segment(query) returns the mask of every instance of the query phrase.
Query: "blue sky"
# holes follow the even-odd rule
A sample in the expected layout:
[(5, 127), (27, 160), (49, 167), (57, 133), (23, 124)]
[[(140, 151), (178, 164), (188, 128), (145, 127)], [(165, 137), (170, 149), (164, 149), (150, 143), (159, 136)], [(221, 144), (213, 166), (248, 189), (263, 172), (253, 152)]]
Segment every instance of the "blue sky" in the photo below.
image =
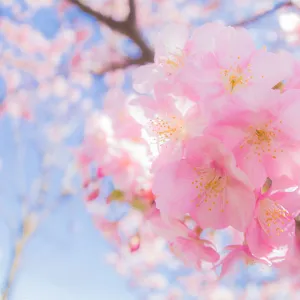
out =
[[(99, 233), (93, 226), (80, 198), (76, 197), (63, 204), (41, 226), (29, 242), (24, 251), (21, 268), (12, 290), (11, 300), (65, 300), (106, 299), (117, 300), (122, 299), (126, 300), (134, 299), (125, 281), (115, 273), (114, 269), (105, 263), (105, 254), (110, 250), (109, 246)], [(11, 130), (11, 121), (4, 117), (0, 121), (0, 155), (2, 162), (2, 168), (0, 172), (0, 204), (1, 212), (0, 233), (1, 237), (0, 242), (0, 281), (5, 275), (10, 252), (12, 239), (4, 220), (8, 218), (10, 223), (14, 224), (18, 223), (20, 210), (18, 199), (23, 188), (18, 183), (24, 173), (33, 173), (29, 166), (35, 164), (33, 154), (34, 150), (30, 145), (24, 150), (26, 158), (30, 158), (29, 165), (16, 163), (17, 152), (21, 150), (16, 148)]]
[[(20, 269), (13, 286), (10, 300), (100, 300), (130, 300), (134, 298), (125, 280), (117, 275), (113, 268), (105, 262), (105, 255), (110, 249), (108, 244), (94, 227), (88, 214), (83, 205), (80, 195), (69, 200), (46, 220), (30, 240), (24, 250)], [(10, 258), (13, 239), (11, 234), (6, 225), (6, 219), (13, 225), (19, 224), (20, 216), (20, 197), (30, 193), (30, 188), (40, 172), (40, 149), (45, 147), (45, 139), (43, 139), (39, 130), (30, 124), (21, 123), (19, 130), (21, 142), (17, 146), (14, 140), (13, 121), (5, 117), (0, 119), (0, 160), (2, 164), (0, 171), (0, 236), (0, 284), (4, 279), (7, 273), (7, 265)], [(50, 39), (54, 37), (60, 25), (55, 10), (51, 8), (46, 8), (37, 11), (32, 19), (26, 21)], [(94, 88), (90, 92), (97, 100), (103, 92), (103, 83), (98, 81)], [(0, 79), (0, 97), (5, 96), (5, 84)], [(1, 14), (11, 15), (9, 9), (1, 7)], [(80, 141), (80, 134), (76, 133), (75, 144)], [(72, 14), (65, 19), (71, 22), (74, 14)], [(49, 198), (54, 198), (58, 188)], [(44, 120), (44, 114), (42, 110), (40, 117)], [(20, 3), (24, 1), (14, 1)]]

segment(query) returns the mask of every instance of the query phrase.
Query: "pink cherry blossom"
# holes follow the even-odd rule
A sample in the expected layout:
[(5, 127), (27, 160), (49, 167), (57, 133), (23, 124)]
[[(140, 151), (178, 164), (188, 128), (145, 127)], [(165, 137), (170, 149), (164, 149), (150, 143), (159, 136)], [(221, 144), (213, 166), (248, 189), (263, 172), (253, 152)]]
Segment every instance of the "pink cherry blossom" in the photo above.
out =
[(150, 163), (147, 154), (148, 154), (148, 150), (145, 144), (141, 143), (135, 143), (130, 141), (124, 140), (126, 141), (114, 141), (117, 143), (112, 143), (105, 157), (101, 162), (101, 167), (104, 173), (112, 177), (114, 181), (116, 188), (124, 190), (130, 190), (136, 186), (147, 185), (150, 179), (149, 167)]
[[(213, 30), (212, 35), (208, 40), (207, 52), (203, 53), (199, 53), (197, 58), (193, 58), (185, 69), (187, 74), (183, 71), (185, 79), (188, 85), (192, 84), (197, 87), (199, 94), (209, 108), (215, 110), (219, 110), (230, 101), (237, 103), (254, 96), (260, 90), (265, 90), (270, 89), (283, 80), (288, 78), (292, 72), (292, 61), (287, 59), (287, 56), (281, 53), (279, 54), (270, 53), (263, 49), (257, 50), (249, 33), (245, 29), (228, 27), (223, 26), (223, 29)], [(276, 64), (278, 68), (276, 73), (272, 71), (272, 66)], [(201, 26), (197, 31), (201, 31)], [(205, 35), (201, 32), (200, 36)]]
[(183, 261), (185, 265), (196, 268), (201, 268), (201, 264), (202, 260), (212, 263), (216, 263), (219, 259), (219, 255), (214, 248), (214, 245), (210, 241), (199, 238), (197, 234), (193, 231), (186, 227), (186, 225), (179, 221), (174, 219), (162, 220), (160, 214), (158, 210), (154, 209), (150, 216), (150, 221), (155, 232), (159, 232), (160, 235), (164, 237), (169, 241), (169, 245), (172, 252), (179, 258)]
[(298, 274), (299, 274), (297, 270), (299, 270), (300, 264), (299, 256), (300, 254), (299, 231), (299, 225), (297, 220), (296, 222), (295, 235), (293, 239), (292, 243), (290, 243), (284, 256), (284, 259), (280, 258), (279, 260), (275, 262), (276, 266), (279, 270), (281, 276), (288, 276), (293, 275), (293, 279), (295, 280), (296, 284), (295, 288), (299, 289), (299, 282), (300, 278)]
[(174, 241), (170, 242), (170, 248), (173, 253), (184, 262), (185, 265), (194, 268), (201, 269), (201, 263), (203, 260), (209, 262), (214, 263), (219, 260), (219, 254), (212, 248), (213, 244), (207, 240), (204, 240), (191, 237), (177, 237)]
[(155, 62), (138, 68), (133, 72), (134, 88), (139, 92), (148, 92), (152, 89), (154, 84), (160, 80), (177, 75), (179, 73), (185, 62), (185, 58), (188, 54), (189, 48), (188, 42), (189, 34), (189, 30), (187, 26), (180, 24), (171, 24), (164, 27), (162, 31), (157, 36), (155, 44)]
[(115, 244), (120, 245), (121, 243), (121, 239), (120, 234), (118, 228), (118, 223), (116, 222), (111, 222), (102, 218), (103, 219), (96, 218), (95, 216), (94, 221), (95, 227), (101, 230), (105, 236), (107, 238), (113, 242)]
[(299, 89), (300, 87), (300, 64), (299, 60), (294, 59), (292, 62), (293, 66), (292, 67), (292, 72), (290, 75), (283, 84), (284, 90), (295, 89)]
[(106, 95), (104, 101), (104, 105), (103, 112), (110, 117), (115, 136), (117, 138), (139, 139), (141, 136), (141, 127), (130, 114), (127, 96), (121, 90), (117, 89), (111, 89)]
[(252, 183), (258, 188), (262, 186), (267, 177), (275, 178), (283, 174), (287, 175), (292, 178), (296, 175), (299, 169), (299, 160), (297, 150), (299, 146), (300, 138), (297, 112), (300, 106), (299, 98), (300, 94), (296, 89), (280, 94), (274, 91), (256, 97), (251, 103), (251, 107), (239, 106), (224, 112), (214, 126), (208, 128), (207, 132), (219, 138), (227, 147), (233, 151), (238, 165), (249, 177)]
[[(296, 273), (300, 266), (300, 225), (293, 218), (299, 213), (300, 133), (299, 119), (300, 103), (300, 63), (286, 52), (272, 53), (255, 45), (259, 39), (254, 30), (248, 31), (237, 25), (230, 27), (215, 21), (193, 28), (197, 22), (208, 19), (210, 11), (222, 6), (220, 0), (208, 0), (201, 6), (198, 1), (178, 0), (133, 0), (82, 0), (78, 1), (24, 0), (25, 6), (5, 0), (8, 16), (1, 16), (0, 31), (3, 41), (1, 48), (0, 117), (4, 117), (5, 134), (12, 129), (15, 148), (22, 154), (23, 143), (28, 136), (42, 151), (42, 168), (37, 168), (63, 177), (61, 195), (69, 197), (74, 191), (73, 176), (79, 173), (82, 183), (82, 198), (95, 226), (114, 247), (109, 259), (119, 274), (125, 276), (130, 287), (141, 288), (161, 292), (148, 299), (182, 299), (189, 296), (206, 299), (247, 299), (249, 291), (226, 290), (217, 280), (216, 266), (222, 266), (221, 278), (237, 263), (244, 262), (248, 266), (254, 263), (270, 264), (278, 270), (280, 277), (289, 276), (289, 283), (296, 283), (292, 292), (299, 290), (300, 277)], [(24, 211), (23, 225), (34, 215), (49, 211), (46, 207), (34, 203), (39, 193), (35, 186), (44, 193), (52, 176), (35, 181), (33, 188), (28, 187), (30, 207)], [(240, 23), (249, 24), (273, 12), (296, 9), (296, 0), (277, 4), (272, 1), (258, 1), (250, 10), (263, 13)], [(159, 267), (182, 270), (183, 264), (191, 269), (184, 285), (180, 280), (175, 281), (176, 289), (168, 287), (168, 278), (157, 273)], [(51, 10), (52, 28), (34, 28), (47, 11), (37, 11), (41, 5)], [(268, 41), (271, 35), (277, 39), (276, 48), (282, 41), (283, 35), (274, 31), (263, 34)], [(129, 75), (133, 75), (133, 88), (142, 95), (135, 95), (128, 89)], [(66, 174), (50, 170), (53, 163), (61, 168), (67, 167)], [(69, 7), (75, 14), (64, 23), (65, 11)], [(13, 251), (12, 268), (23, 251)], [(95, 15), (88, 23), (79, 16), (84, 11), (85, 15)], [(234, 12), (235, 21), (239, 22), (240, 15), (230, 7), (228, 13)], [(58, 19), (53, 14), (53, 4), (58, 11)], [(271, 11), (262, 11), (269, 6), (274, 6)], [(219, 262), (224, 250), (229, 252)], [(82, 120), (85, 127), (81, 140)], [(157, 28), (160, 32), (152, 42)], [(6, 282), (8, 286), (14, 286), (14, 282)], [(102, 98), (92, 99), (97, 93)], [(25, 155), (17, 155), (18, 160)]]
[(133, 252), (138, 251), (138, 250), (140, 247), (140, 242), (141, 244), (140, 237), (137, 233), (136, 235), (132, 236), (129, 241), (129, 243), (130, 251)]
[(221, 262), (217, 264), (222, 266), (222, 267), (220, 275), (221, 278), (225, 276), (226, 274), (230, 272), (237, 262), (243, 261), (246, 265), (252, 265), (257, 263), (270, 266), (271, 264), (270, 260), (269, 260), (265, 258), (258, 258), (253, 255), (252, 254), (249, 248), (246, 244), (242, 245), (231, 245), (226, 247), (225, 250), (228, 250), (229, 252), (221, 261)]
[(257, 256), (265, 256), (275, 248), (278, 248), (282, 246), (287, 246), (293, 242), (295, 227), (294, 217), (300, 212), (300, 197), (298, 189), (292, 192), (282, 191), (274, 191), (273, 193), (271, 188), (268, 192), (262, 194), (258, 192), (257, 202), (255, 212), (255, 216), (250, 225), (246, 233), (246, 241), (252, 253)]
[(155, 164), (156, 169), (161, 163), (165, 163), (175, 155), (180, 159), (182, 152), (182, 143), (192, 137), (201, 135), (206, 124), (206, 117), (201, 110), (201, 106), (190, 100), (188, 96), (179, 95), (172, 93), (171, 85), (160, 84), (156, 84), (154, 88), (154, 97), (144, 96), (132, 100), (131, 104), (141, 108), (145, 118), (141, 121), (147, 132), (147, 139), (154, 150), (154, 154), (158, 152), (160, 153)]
[(183, 159), (165, 165), (155, 173), (153, 181), (153, 191), (156, 196), (156, 203), (162, 214), (180, 218), (189, 213), (197, 222), (201, 228), (205, 228), (210, 227), (215, 229), (224, 228), (230, 225), (240, 231), (244, 231), (250, 222), (253, 215), (255, 204), (255, 199), (253, 189), (244, 173), (236, 167), (235, 159), (231, 153), (227, 151), (221, 143), (210, 137), (197, 137), (186, 142), (185, 155)]

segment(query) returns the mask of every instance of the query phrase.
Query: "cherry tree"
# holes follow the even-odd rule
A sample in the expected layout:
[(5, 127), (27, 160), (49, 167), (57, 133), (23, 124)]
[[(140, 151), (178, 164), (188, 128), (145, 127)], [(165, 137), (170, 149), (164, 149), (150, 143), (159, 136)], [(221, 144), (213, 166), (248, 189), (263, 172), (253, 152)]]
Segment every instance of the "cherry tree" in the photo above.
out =
[[(16, 178), (20, 185), (18, 192), (19, 213), (17, 218), (8, 217), (7, 224), (13, 236), (11, 259), (3, 292), (3, 299), (7, 299), (19, 267), (24, 248), (41, 224), (52, 212), (71, 200), (73, 195), (80, 193), (96, 227), (112, 244), (114, 249), (107, 259), (123, 277), (128, 278), (130, 285), (148, 292), (155, 292), (148, 299), (180, 299), (185, 295), (215, 299), (219, 299), (218, 293), (228, 294), (227, 299), (235, 299), (236, 294), (250, 297), (247, 291), (227, 289), (219, 284), (219, 278), (209, 265), (219, 260), (215, 253), (208, 261), (187, 261), (177, 243), (167, 241), (175, 229), (193, 232), (193, 237), (189, 236), (190, 241), (199, 240), (194, 234), (202, 235), (202, 228), (196, 225), (194, 218), (185, 218), (186, 229), (176, 221), (165, 228), (154, 208), (159, 203), (152, 190), (153, 178), (150, 168), (154, 154), (142, 137), (143, 121), (133, 119), (131, 115), (140, 115), (130, 104), (134, 96), (131, 77), (144, 86), (151, 64), (158, 63), (154, 49), (158, 47), (156, 36), (166, 24), (173, 23), (184, 25), (191, 29), (210, 21), (218, 19), (236, 28), (248, 26), (259, 44), (264, 44), (273, 51), (281, 49), (293, 51), (297, 48), (300, 21), (297, 16), (298, 8), (297, 1), (262, 1), (254, 4), (249, 1), (209, 1), (159, 0), (155, 1), (129, 0), (100, 1), (58, 0), (33, 1), (25, 0), (25, 6), (16, 1), (3, 1), (3, 8), (7, 14), (1, 19), (0, 28), (3, 43), (1, 51), (3, 90), (1, 105), (1, 118), (11, 129), (17, 156)], [(229, 240), (239, 243), (242, 238), (237, 231), (217, 233), (213, 230), (205, 233), (219, 248), (229, 244)], [(53, 34), (31, 22), (44, 9), (55, 9), (55, 20), (48, 19), (56, 26)], [(28, 181), (23, 169), (32, 169), (27, 161), (29, 141), (37, 152), (37, 169)], [(248, 266), (255, 260), (244, 246), (240, 248), (228, 248)], [(299, 266), (292, 254), (291, 262), (279, 270), (282, 277)], [(50, 187), (54, 183), (53, 174), (60, 178), (54, 197)], [(257, 292), (270, 298), (268, 288), (275, 282), (264, 286)], [(282, 89), (284, 84), (279, 77), (269, 88)], [(182, 62), (173, 57), (167, 65), (171, 70)], [(297, 69), (294, 76), (289, 82), (291, 88), (297, 88)], [(82, 182), (82, 190), (75, 187), (78, 176)], [(162, 265), (169, 269), (166, 275), (158, 271)], [(154, 123), (151, 128), (157, 131), (162, 124)], [(167, 42), (173, 33), (171, 29), (164, 38)], [(293, 290), (293, 283), (287, 281), (287, 290)], [(202, 241), (206, 251), (210, 250), (210, 244)], [(158, 142), (164, 142), (168, 137), (165, 133)], [(241, 224), (237, 224), (235, 230), (245, 229)], [(233, 90), (239, 82), (235, 81), (230, 85)], [(174, 288), (176, 279), (180, 282), (180, 287)], [(163, 161), (156, 160), (156, 169)], [(256, 282), (249, 274), (249, 281)], [(166, 69), (162, 77), (171, 71)], [(48, 193), (52, 201), (46, 201)], [(262, 268), (272, 271), (268, 265)], [(192, 271), (196, 267), (202, 271)]]

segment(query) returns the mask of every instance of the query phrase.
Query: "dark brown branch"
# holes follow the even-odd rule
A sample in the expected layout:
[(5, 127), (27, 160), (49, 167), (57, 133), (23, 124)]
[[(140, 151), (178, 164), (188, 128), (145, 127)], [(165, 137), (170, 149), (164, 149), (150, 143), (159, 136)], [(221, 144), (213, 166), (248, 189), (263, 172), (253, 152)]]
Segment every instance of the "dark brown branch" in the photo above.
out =
[[(107, 26), (112, 30), (117, 32), (129, 38), (133, 43), (137, 45), (141, 52), (140, 58), (135, 59), (129, 58), (131, 57), (126, 58), (124, 62), (120, 63), (112, 63), (109, 68), (104, 68), (104, 70), (115, 70), (127, 67), (133, 65), (140, 65), (153, 62), (154, 60), (154, 52), (145, 41), (142, 35), (137, 26), (136, 21), (136, 5), (134, 0), (129, 0), (129, 13), (127, 18), (123, 21), (118, 21), (114, 20), (110, 17), (106, 16), (99, 12), (94, 10), (89, 6), (84, 4), (78, 0), (68, 0), (89, 15), (94, 17), (99, 22)], [(101, 74), (105, 73), (101, 69)]]
[(122, 22), (116, 21), (114, 20), (110, 17), (106, 16), (101, 13), (94, 10), (92, 8), (78, 0), (69, 0), (72, 4), (76, 5), (81, 10), (87, 14), (95, 18), (100, 22), (106, 25), (113, 30), (118, 31), (120, 31), (121, 30)]
[(136, 5), (135, 0), (128, 0), (129, 2), (129, 13), (127, 19), (127, 21), (135, 25), (133, 26), (136, 26)]
[(299, 214), (295, 217), (295, 221), (296, 229), (295, 227), (296, 233), (296, 235), (297, 233), (300, 239), (300, 214)]
[(246, 26), (255, 22), (269, 15), (270, 15), (279, 10), (282, 8), (291, 7), (296, 5), (291, 1), (287, 1), (287, 2), (280, 3), (276, 5), (271, 9), (261, 13), (249, 18), (235, 24), (231, 25), (231, 26), (235, 27)]
[(295, 255), (298, 256), (300, 252), (300, 214), (299, 214), (295, 217), (294, 222), (295, 220), (295, 236), (294, 245)]
[(102, 75), (108, 72), (124, 69), (125, 69), (131, 66), (137, 66), (142, 65), (148, 63), (143, 59), (145, 58), (141, 57), (136, 59), (126, 58), (122, 61), (117, 62), (113, 62), (105, 66), (101, 69), (97, 71), (94, 72), (94, 74), (98, 75)]

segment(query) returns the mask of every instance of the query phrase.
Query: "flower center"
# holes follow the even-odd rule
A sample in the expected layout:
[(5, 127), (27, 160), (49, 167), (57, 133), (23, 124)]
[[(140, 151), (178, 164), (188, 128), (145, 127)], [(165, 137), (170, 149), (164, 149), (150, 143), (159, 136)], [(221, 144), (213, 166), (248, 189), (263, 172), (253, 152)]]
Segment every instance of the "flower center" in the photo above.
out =
[[(228, 69), (222, 70), (222, 73), (224, 77), (225, 88), (231, 92), (231, 93), (236, 90), (237, 87), (240, 86), (247, 85), (250, 79), (253, 77), (243, 73), (241, 68), (238, 66), (236, 67), (232, 67)], [(247, 69), (248, 71), (250, 70), (248, 69)]]
[(276, 234), (276, 235), (280, 235), (284, 230), (288, 222), (289, 222), (293, 219), (292, 218), (288, 211), (282, 206), (275, 202), (269, 199), (265, 199), (261, 201), (259, 209), (259, 220), (260, 224), (265, 232), (269, 235)]
[(240, 75), (241, 76), (234, 75), (230, 75), (229, 80), (230, 91), (232, 92), (237, 85), (241, 85), (244, 84), (244, 80), (242, 76)]
[(278, 136), (281, 132), (281, 130), (272, 124), (272, 120), (258, 127), (253, 127), (251, 124), (247, 130), (248, 134), (244, 139), (240, 146), (241, 149), (245, 147), (250, 147), (254, 155), (258, 156), (260, 163), (261, 161), (261, 156), (264, 154), (268, 154), (272, 156), (275, 160), (277, 157), (277, 153), (284, 151), (279, 148), (276, 142)]
[(176, 57), (175, 55), (175, 57), (171, 59), (169, 58), (167, 59), (165, 63), (166, 65), (174, 68), (178, 68), (181, 63), (181, 61), (180, 57)]
[[(215, 205), (218, 199), (221, 198), (221, 204), (222, 208), (221, 211), (224, 211), (224, 206), (223, 193), (226, 187), (227, 181), (227, 176), (220, 171), (214, 168), (200, 169), (194, 168), (198, 176), (192, 183), (198, 192), (198, 196), (196, 200), (200, 202), (196, 205), (199, 206), (204, 202), (213, 206), (208, 208), (210, 212)], [(227, 199), (224, 203), (228, 203)]]
[(267, 131), (264, 129), (256, 129), (255, 131), (255, 135), (257, 140), (259, 143), (266, 142), (269, 144), (272, 140), (273, 137), (275, 137), (275, 133), (272, 131)]
[(220, 193), (224, 188), (223, 183), (224, 181), (222, 176), (217, 176), (219, 177), (214, 177), (212, 180), (205, 184), (205, 187), (204, 187), (207, 192)]
[(174, 116), (163, 118), (157, 117), (151, 121), (150, 119), (150, 123), (149, 125), (150, 129), (155, 135), (154, 140), (159, 144), (163, 144), (172, 139), (177, 140), (181, 139), (184, 132), (184, 123), (182, 119), (178, 117)]
[(168, 53), (170, 54), (166, 57), (162, 57), (160, 60), (160, 63), (163, 67), (168, 75), (171, 75), (177, 70), (181, 67), (183, 66), (185, 57), (182, 49), (178, 49), (176, 53)]
[(252, 81), (253, 77), (251, 74), (251, 66), (249, 65), (246, 67), (242, 69), (239, 64), (240, 62), (240, 58), (238, 55), (236, 62), (234, 65), (227, 69), (223, 69), (221, 70), (221, 74), (222, 74), (225, 87), (230, 93), (234, 92), (237, 88), (248, 84), (251, 79)]

